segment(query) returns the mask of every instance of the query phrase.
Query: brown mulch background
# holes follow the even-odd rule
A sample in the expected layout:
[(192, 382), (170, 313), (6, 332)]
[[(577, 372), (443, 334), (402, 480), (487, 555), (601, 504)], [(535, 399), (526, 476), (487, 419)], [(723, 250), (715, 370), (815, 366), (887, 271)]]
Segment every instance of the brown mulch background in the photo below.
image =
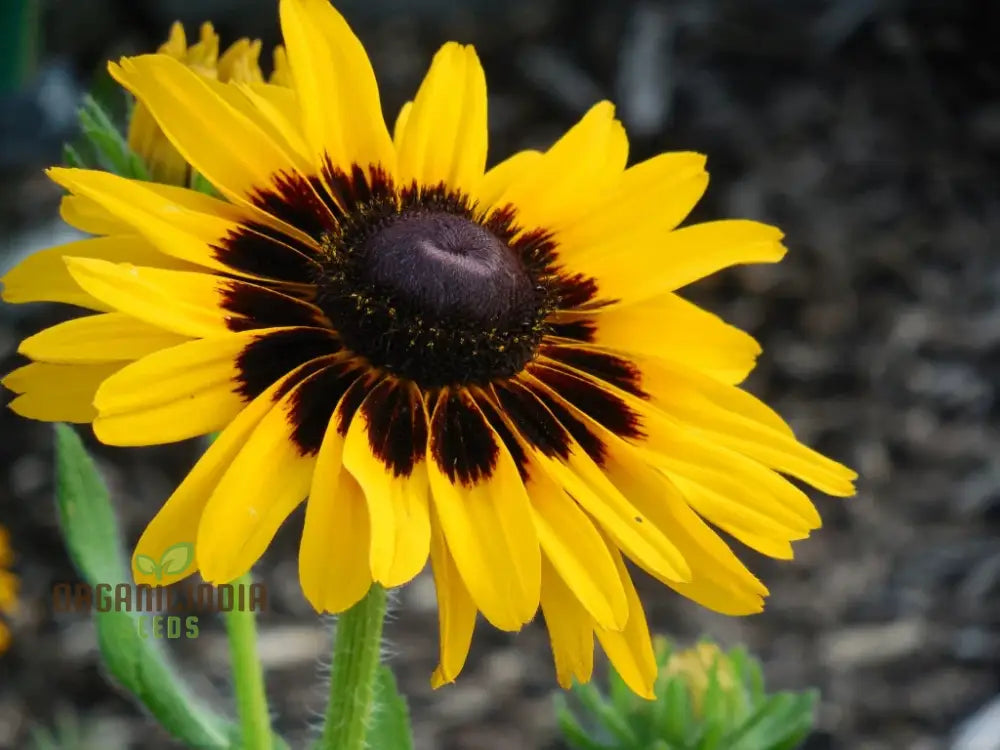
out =
[[(643, 580), (644, 598), (656, 629), (686, 641), (707, 633), (727, 644), (745, 643), (762, 658), (773, 687), (820, 687), (824, 698), (809, 750), (945, 749), (954, 727), (1000, 692), (1000, 441), (996, 388), (1000, 366), (1000, 63), (993, 47), (1000, 16), (990, 3), (868, 0), (687, 0), (679, 2), (519, 1), (511, 3), (371, 0), (340, 4), (371, 50), (391, 113), (414, 91), (436, 45), (452, 37), (477, 44), (490, 84), (493, 161), (515, 148), (546, 145), (597, 98), (613, 98), (633, 138), (633, 161), (670, 148), (707, 152), (713, 182), (696, 218), (743, 216), (776, 223), (786, 231), (791, 252), (779, 266), (731, 270), (697, 285), (691, 297), (756, 335), (766, 350), (748, 386), (778, 408), (806, 442), (860, 470), (860, 495), (847, 501), (818, 499), (826, 527), (798, 546), (796, 561), (779, 563), (744, 553), (773, 591), (766, 613), (742, 620), (715, 616)], [(103, 679), (86, 619), (52, 613), (48, 595), (54, 582), (75, 579), (54, 524), (50, 427), (18, 419), (5, 410), (0, 415), (0, 522), (12, 531), (24, 591), (12, 650), (0, 660), (0, 748), (29, 748), (29, 730), (71, 715), (99, 749), (173, 747), (168, 738)], [(558, 748), (550, 699), (555, 681), (543, 629), (533, 625), (515, 637), (480, 626), (468, 666), (457, 685), (432, 693), (427, 682), (437, 656), (433, 586), (423, 578), (399, 593), (387, 645), (413, 712), (419, 749)], [(107, 58), (154, 47), (173, 17), (214, 20), (226, 40), (248, 33), (276, 40), (276, 13), (270, 1), (155, 2), (50, 0), (44, 15), (46, 60), (85, 79)], [(262, 646), (278, 728), (302, 748), (322, 710), (328, 635), (302, 599), (295, 576), (300, 513), (284, 528), (257, 571), (270, 586), (272, 611), (262, 621)], [(193, 443), (170, 447), (97, 450), (132, 542), (199, 452)], [(11, 254), (52, 226), (58, 196), (39, 171), (59, 158), (51, 143), (41, 141), (8, 157), (0, 181), (0, 246)], [(225, 706), (228, 656), (218, 622), (205, 624), (200, 639), (176, 644), (177, 655), (206, 698)], [(39, 306), (0, 310), (0, 370), (15, 365), (17, 340), (66, 313)]]

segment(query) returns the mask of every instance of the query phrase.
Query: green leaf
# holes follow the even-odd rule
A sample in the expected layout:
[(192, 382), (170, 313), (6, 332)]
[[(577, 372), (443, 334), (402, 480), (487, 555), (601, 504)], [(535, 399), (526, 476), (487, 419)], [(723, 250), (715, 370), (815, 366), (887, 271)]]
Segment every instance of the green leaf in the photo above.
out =
[[(633, 747), (638, 741), (626, 715), (619, 714), (613, 705), (605, 700), (601, 693), (592, 683), (574, 685), (573, 691), (590, 715), (599, 720), (605, 729), (614, 736), (616, 740), (626, 747)], [(608, 668), (613, 670), (613, 666)]]
[(636, 699), (634, 694), (615, 669), (609, 668), (608, 680), (609, 684), (609, 692), (612, 706), (617, 713), (622, 716), (628, 716), (635, 704)]
[(413, 744), (410, 727), (410, 718), (406, 698), (400, 694), (392, 669), (385, 665), (381, 665), (376, 676), (376, 704), (367, 738), (368, 745), (373, 748), (392, 748), (392, 750), (413, 750)]
[(772, 743), (767, 750), (793, 750), (799, 747), (812, 731), (815, 723), (815, 708), (819, 698), (819, 693), (814, 689), (801, 694), (793, 694), (796, 700), (789, 708), (783, 720), (783, 726), (775, 728)]
[(568, 745), (576, 750), (613, 750), (607, 746), (602, 744), (591, 738), (587, 732), (580, 724), (570, 708), (564, 695), (558, 693), (555, 697), (555, 704), (557, 720), (561, 732)]
[(76, 151), (77, 161), (86, 166), (99, 167), (124, 177), (149, 181), (150, 177), (148, 170), (142, 159), (132, 151), (121, 131), (103, 106), (94, 97), (87, 95), (84, 99), (78, 116), (81, 130), (84, 140), (93, 152), (93, 158), (89, 160), (80, 159), (81, 151)]
[(710, 668), (709, 673), (708, 685), (702, 697), (701, 705), (703, 722), (709, 726), (726, 725), (725, 696), (719, 681), (719, 664), (717, 659)]
[(63, 163), (67, 166), (73, 168), (85, 168), (86, 163), (78, 151), (76, 147), (69, 143), (65, 143), (63, 146)]
[(725, 728), (722, 723), (706, 725), (697, 745), (697, 750), (724, 750), (729, 746), (722, 743), (725, 735)]
[(817, 694), (814, 690), (803, 694), (784, 692), (769, 697), (738, 731), (729, 738), (730, 746), (735, 750), (768, 750), (780, 748), (795, 748), (795, 744), (787, 744), (790, 740), (796, 743), (812, 729), (813, 717)]
[(115, 583), (124, 580), (121, 549), (116, 521), (105, 485), (76, 432), (66, 425), (57, 424), (55, 428), (56, 442), (56, 494), (60, 522), (70, 558), (77, 569), (90, 584)]
[[(239, 729), (222, 717), (204, 708), (204, 701), (193, 695), (168, 661), (160, 642), (152, 636), (149, 621), (132, 612), (100, 611), (94, 610), (99, 646), (104, 662), (112, 676), (141, 702), (169, 732), (189, 746), (199, 748), (236, 748), (231, 738), (238, 737)], [(91, 585), (131, 583), (120, 544), (117, 525), (107, 489), (75, 430), (58, 423), (55, 427), (56, 443), (56, 495), (60, 523), (71, 559), (84, 579)], [(276, 747), (285, 745), (279, 738), (275, 738)]]
[(194, 545), (190, 542), (180, 542), (169, 547), (163, 554), (159, 563), (159, 567), (162, 574), (169, 575), (174, 575), (182, 573), (188, 568), (193, 561), (194, 557)]
[(755, 706), (766, 697), (765, 682), (762, 669), (758, 661), (752, 658), (748, 658), (746, 664), (747, 673), (746, 678), (750, 693), (751, 699), (751, 703)]
[(687, 743), (694, 720), (688, 691), (681, 678), (675, 678), (668, 682), (658, 701), (657, 709), (660, 710), (656, 724), (659, 734), (674, 743), (682, 746)]

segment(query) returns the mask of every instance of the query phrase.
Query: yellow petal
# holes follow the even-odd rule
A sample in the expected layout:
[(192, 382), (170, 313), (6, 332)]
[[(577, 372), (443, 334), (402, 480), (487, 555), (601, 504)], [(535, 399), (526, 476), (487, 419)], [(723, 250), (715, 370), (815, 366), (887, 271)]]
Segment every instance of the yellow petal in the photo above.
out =
[(655, 700), (653, 687), (657, 674), (657, 668), (648, 626), (642, 605), (625, 564), (617, 550), (609, 543), (609, 549), (616, 562), (629, 604), (629, 614), (627, 626), (622, 632), (607, 630), (598, 626), (595, 630), (598, 640), (615, 669), (629, 687), (638, 695), (649, 700)]
[[(857, 476), (856, 472), (828, 458), (799, 442), (785, 422), (774, 412), (752, 395), (739, 389), (714, 382), (683, 366), (671, 362), (639, 360), (644, 384), (648, 384), (655, 405), (668, 415), (695, 427), (717, 444), (755, 460), (769, 467), (800, 479), (828, 494), (836, 496), (854, 495), (853, 481)], [(816, 519), (810, 505), (801, 509), (809, 518)]]
[[(710, 491), (706, 498), (722, 502), (715, 511), (726, 508), (728, 513), (737, 514), (728, 520), (760, 524), (761, 533), (779, 534), (784, 540), (804, 538), (810, 530), (820, 526), (820, 518), (811, 502), (800, 490), (766, 466), (724, 445), (717, 439), (689, 426), (631, 394), (621, 390), (594, 376), (566, 366), (556, 365), (569, 375), (607, 391), (627, 406), (639, 419), (642, 434), (627, 440), (646, 451), (650, 461), (667, 472), (672, 479), (685, 478)], [(543, 355), (539, 361), (538, 370), (543, 373), (552, 361)], [(773, 435), (786, 436), (774, 430)]]
[(280, 190), (280, 174), (294, 167), (292, 159), (268, 135), (265, 129), (220, 97), (208, 82), (188, 67), (164, 55), (145, 55), (124, 59), (119, 65), (109, 64), (110, 74), (146, 106), (170, 141), (191, 165), (201, 173), (227, 197), (237, 203), (253, 205), (253, 198), (264, 190)]
[(372, 583), (369, 561), (370, 533), (367, 507), (362, 489), (348, 472), (341, 471), (343, 440), (337, 429), (340, 413), (340, 408), (328, 425), (318, 455), (307, 504), (299, 555), (299, 576), (304, 595), (318, 612), (339, 613), (354, 605), (366, 594)]
[(554, 659), (558, 684), (565, 689), (571, 688), (574, 678), (581, 683), (587, 683), (592, 676), (594, 651), (594, 633), (592, 620), (571, 589), (560, 577), (547, 558), (543, 558), (542, 571), (541, 605)]
[(451, 188), (469, 190), (482, 178), (485, 170), (487, 147), (487, 101), (485, 75), (474, 48), (449, 41), (437, 52), (408, 113), (398, 146), (398, 180), (402, 186), (417, 185), (433, 186), (442, 183)]
[(672, 230), (688, 215), (703, 194), (708, 183), (704, 155), (688, 152), (663, 153), (627, 169), (615, 186), (602, 200), (600, 209), (583, 216), (560, 230), (558, 240), (570, 264), (576, 253), (586, 254), (589, 248), (613, 238), (620, 244), (627, 244), (625, 240), (647, 242)]
[(224, 290), (230, 282), (219, 277), (202, 273), (171, 271), (82, 257), (64, 257), (65, 262), (73, 279), (86, 291), (113, 308), (149, 323), (186, 336), (199, 337), (217, 336), (230, 331), (227, 321), (230, 315), (222, 306)]
[(678, 402), (689, 402), (708, 408), (729, 412), (750, 420), (788, 437), (794, 437), (791, 428), (776, 412), (755, 396), (740, 388), (718, 383), (706, 377), (696, 368), (675, 361), (631, 355), (631, 359), (641, 372), (641, 388), (649, 394), (649, 402), (668, 413), (677, 406)]
[(242, 38), (233, 43), (218, 60), (218, 79), (223, 82), (250, 83), (260, 83), (264, 81), (259, 65), (259, 56), (262, 44), (260, 40), (250, 40), (246, 38)]
[(605, 444), (604, 471), (617, 488), (628, 497), (653, 525), (669, 536), (689, 564), (692, 575), (689, 582), (672, 581), (647, 570), (677, 592), (715, 611), (730, 615), (742, 615), (761, 612), (767, 589), (739, 560), (728, 546), (688, 505), (684, 496), (664, 475), (645, 462), (639, 452), (611, 433), (590, 423)]
[(259, 117), (271, 130), (274, 135), (296, 159), (297, 163), (308, 164), (310, 152), (302, 130), (301, 112), (295, 91), (288, 87), (271, 84), (257, 84), (253, 85), (240, 85), (240, 90), (256, 109)]
[(477, 609), (462, 579), (442, 533), (439, 521), (435, 518), (432, 524), (432, 534), (430, 554), (438, 603), (440, 650), (439, 664), (432, 676), (431, 685), (435, 688), (454, 681), (464, 666), (470, 647), (476, 620)]
[(158, 125), (150, 111), (142, 102), (136, 102), (128, 126), (127, 140), (130, 150), (141, 158), (147, 168), (150, 178), (160, 183), (176, 185), (188, 184), (190, 167), (185, 159), (176, 149)]
[(246, 572), (256, 562), (288, 515), (304, 500), (310, 487), (317, 456), (302, 454), (292, 435), (298, 421), (295, 415), (296, 394), (310, 378), (306, 378), (286, 393), (260, 421), (219, 481), (204, 509), (199, 525), (196, 546), (199, 564), (204, 579), (213, 583), (229, 582)]
[(157, 50), (161, 53), (166, 54), (177, 59), (184, 59), (187, 52), (187, 44), (185, 31), (183, 26), (179, 21), (175, 21), (171, 25), (167, 41), (161, 45)]
[(496, 201), (497, 205), (514, 204), (517, 209), (517, 224), (528, 229), (539, 227), (555, 230), (569, 224), (593, 210), (603, 199), (607, 190), (619, 180), (627, 161), (628, 141), (620, 122), (614, 118), (614, 107), (607, 101), (595, 105), (537, 161), (518, 175)]
[(628, 402), (642, 417), (645, 438), (632, 442), (648, 451), (648, 458), (673, 478), (682, 477), (712, 491), (731, 511), (747, 521), (754, 519), (770, 527), (805, 533), (820, 526), (821, 520), (814, 506), (804, 493), (779, 475), (757, 462), (702, 437), (696, 431), (680, 426), (637, 400)]
[(164, 270), (125, 263), (117, 264), (95, 259), (67, 257), (65, 261), (73, 278), (86, 291), (116, 309), (146, 322), (186, 336), (199, 337), (212, 337), (239, 329), (266, 325), (264, 321), (253, 315), (240, 313), (227, 309), (240, 299), (252, 309), (274, 306), (271, 317), (281, 324), (294, 325), (319, 323), (320, 313), (309, 304), (266, 288), (205, 273)]
[(586, 313), (560, 313), (554, 318), (554, 323), (571, 323), (586, 325), (591, 332), (590, 343), (630, 353), (642, 353), (682, 363), (691, 368), (708, 374), (726, 383), (740, 383), (754, 367), (761, 349), (758, 343), (749, 335), (712, 314), (674, 294), (664, 294), (632, 304), (618, 304)]
[(211, 22), (203, 22), (199, 30), (199, 41), (187, 49), (182, 59), (184, 63), (204, 77), (213, 77), (217, 75), (217, 67), (219, 48), (219, 38)]
[(723, 519), (734, 523), (749, 524), (764, 534), (774, 534), (784, 539), (805, 538), (810, 530), (820, 526), (820, 518), (811, 502), (800, 490), (766, 467), (740, 454), (700, 437), (698, 432), (673, 421), (647, 403), (620, 391), (614, 391), (640, 417), (644, 437), (627, 441), (643, 449), (648, 460), (663, 470), (683, 492), (689, 481), (708, 491), (699, 495), (700, 504), (693, 506), (710, 520)]
[[(54, 181), (79, 195), (89, 198), (128, 225), (131, 231), (139, 232), (163, 254), (212, 270), (254, 277), (232, 264), (227, 264), (220, 250), (233, 235), (251, 233), (243, 226), (252, 222), (250, 214), (227, 202), (189, 190), (177, 189), (166, 191), (147, 182), (127, 179), (110, 173), (92, 170), (52, 168), (47, 172)], [(301, 254), (287, 245), (279, 245), (294, 260), (301, 260)], [(279, 244), (277, 240), (260, 238), (264, 244)], [(311, 241), (305, 247), (318, 252), (318, 246)]]
[(162, 254), (141, 237), (134, 235), (120, 235), (77, 241), (35, 252), (13, 268), (1, 280), (4, 286), (1, 299), (11, 303), (40, 302), (61, 302), (100, 311), (113, 310), (113, 306), (98, 299), (84, 290), (70, 274), (64, 259), (68, 256), (90, 258), (116, 263), (128, 261), (143, 265), (180, 270), (193, 269), (191, 265)]
[[(535, 516), (535, 524), (544, 556), (557, 575), (571, 587), (575, 596), (594, 620), (611, 629), (621, 629), (627, 620), (628, 606), (614, 563), (601, 536), (587, 516), (563, 490), (539, 469), (530, 472), (527, 487)], [(543, 572), (543, 603), (545, 585)]]
[[(151, 574), (142, 572), (135, 564), (135, 560), (140, 554), (159, 560), (166, 549), (178, 543), (194, 543), (204, 508), (212, 492), (227, 469), (238, 454), (262, 419), (274, 406), (273, 396), (293, 376), (290, 374), (272, 386), (246, 406), (212, 443), (145, 529), (134, 550), (132, 571), (136, 584), (167, 585), (198, 571), (198, 564), (190, 566), (178, 574), (166, 577), (161, 582)], [(196, 563), (198, 558), (197, 545), (195, 551)]]
[[(385, 378), (371, 390), (350, 423), (343, 447), (343, 464), (363, 488), (368, 508), (371, 543), (370, 560), (372, 578), (387, 587), (402, 585), (412, 579), (426, 564), (430, 546), (429, 493), (426, 462), (423, 458), (427, 437), (426, 418), (418, 391), (411, 386)], [(403, 446), (402, 451), (410, 454), (404, 458), (395, 454), (396, 446)]]
[(273, 70), (268, 83), (278, 86), (292, 88), (294, 84), (285, 49), (283, 45), (276, 45), (273, 51)]
[[(853, 482), (857, 475), (854, 471), (822, 455), (799, 442), (793, 437), (778, 433), (749, 420), (717, 410), (698, 413), (699, 421), (688, 417), (691, 423), (706, 431), (719, 444), (759, 462), (773, 469), (795, 477), (830, 495), (846, 497), (856, 494)], [(675, 408), (674, 414), (680, 415), (688, 409)]]
[(51, 327), (22, 341), (18, 352), (32, 359), (60, 363), (93, 363), (135, 360), (152, 353), (184, 342), (187, 338), (145, 323), (122, 313), (107, 313), (77, 318)]
[(99, 413), (94, 425), (95, 433), (102, 442), (114, 445), (149, 445), (170, 442), (206, 434), (220, 429), (230, 422), (244, 407), (246, 399), (238, 392), (240, 372), (236, 359), (266, 331), (250, 331), (213, 338), (196, 340), (154, 353), (127, 366), (105, 382), (96, 394), (95, 405)]
[[(562, 486), (615, 542), (630, 556), (669, 580), (683, 581), (690, 580), (691, 572), (685, 560), (670, 539), (648, 522), (638, 510), (609, 480), (571, 435), (567, 435), (569, 441), (567, 457), (547, 456), (526, 441), (525, 446), (532, 456), (551, 478)], [(535, 390), (549, 390), (539, 381), (529, 376), (523, 376)], [(563, 399), (550, 390), (551, 395), (570, 408)], [(517, 423), (511, 422), (511, 427), (517, 431)], [(576, 418), (586, 418), (578, 412)], [(538, 408), (546, 409), (539, 401)]]
[(223, 83), (207, 79), (206, 86), (219, 98), (254, 124), (288, 160), (284, 176), (295, 171), (302, 176), (313, 173), (309, 152), (299, 127), (294, 126), (301, 123), (301, 116), (297, 114), (298, 104), (293, 90), (261, 83)]
[(2, 379), (3, 385), (18, 395), (7, 404), (11, 410), (23, 417), (45, 421), (58, 421), (76, 423), (89, 423), (96, 417), (97, 412), (92, 404), (95, 393), (102, 382), (122, 367), (124, 363), (116, 362), (93, 364), (58, 364), (35, 362), (16, 369)]
[(613, 234), (586, 253), (573, 252), (569, 267), (576, 273), (581, 273), (597, 279), (599, 299), (635, 302), (672, 291), (727, 267), (739, 264), (778, 262), (784, 255), (785, 249), (781, 242), (783, 235), (777, 228), (756, 222), (744, 220), (721, 220), (688, 226), (665, 234), (657, 232), (641, 238), (630, 236), (627, 242)]
[(281, 25), (287, 54), (303, 116), (303, 128), (314, 157), (314, 164), (320, 169), (328, 156), (334, 166), (350, 175), (352, 163), (365, 168), (371, 165), (381, 165), (391, 177), (394, 172), (394, 149), (383, 117), (375, 75), (363, 46), (339, 12), (325, 0), (282, 0), (280, 4)]
[[(489, 424), (469, 394), (464, 392), (446, 393), (437, 401), (431, 420), (427, 463), (434, 505), (450, 550), (465, 584), (479, 609), (492, 624), (503, 630), (517, 630), (532, 618), (537, 609), (540, 583), (540, 552), (528, 496), (514, 461), (495, 430)], [(457, 466), (480, 468), (486, 460), (489, 472), (470, 476), (459, 475)]]
[[(228, 202), (182, 186), (127, 179), (103, 171), (71, 168), (55, 167), (46, 170), (47, 176), (68, 189), (75, 190), (79, 186), (84, 192), (107, 191), (117, 185), (120, 193), (128, 196), (134, 187), (153, 193), (163, 202), (186, 210), (214, 215), (236, 222), (244, 222), (257, 218), (257, 214)], [(83, 231), (99, 234), (127, 233), (132, 231), (131, 226), (92, 198), (81, 195), (69, 195), (62, 198), (60, 210), (65, 220)]]
[(476, 187), (472, 189), (472, 194), (480, 209), (485, 212), (494, 207), (500, 207), (499, 200), (507, 191), (511, 184), (519, 180), (523, 174), (536, 167), (542, 157), (541, 152), (533, 150), (526, 150), (514, 154), (488, 170)]
[(83, 196), (67, 195), (60, 200), (60, 217), (68, 224), (84, 232), (97, 235), (118, 234), (131, 232), (129, 226), (94, 201)]
[[(689, 476), (696, 473), (691, 470), (680, 473), (664, 469), (665, 474), (684, 496), (687, 502), (695, 511), (714, 525), (761, 553), (781, 559), (791, 559), (792, 553), (789, 542), (808, 538), (811, 528), (789, 525), (774, 517), (782, 507), (772, 499), (747, 493), (740, 494), (740, 489), (735, 483), (723, 484), (717, 477)], [(751, 502), (746, 502), (748, 495)]]

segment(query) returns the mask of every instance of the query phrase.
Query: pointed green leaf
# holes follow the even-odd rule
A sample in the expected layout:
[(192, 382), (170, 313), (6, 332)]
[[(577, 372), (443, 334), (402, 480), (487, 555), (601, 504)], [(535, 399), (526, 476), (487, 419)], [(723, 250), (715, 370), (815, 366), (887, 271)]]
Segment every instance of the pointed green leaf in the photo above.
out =
[(385, 665), (380, 665), (376, 680), (376, 704), (367, 738), (368, 746), (375, 748), (391, 748), (395, 750), (413, 750), (413, 744), (410, 727), (410, 718), (406, 698), (400, 694), (392, 669)]
[(761, 701), (766, 698), (766, 687), (763, 672), (758, 661), (752, 657), (748, 657), (746, 664), (746, 680), (751, 699), (751, 703), (755, 706)]
[(104, 483), (76, 432), (66, 425), (57, 424), (55, 428), (56, 442), (56, 493), (60, 522), (71, 560), (84, 578), (92, 584), (103, 582), (117, 582), (121, 579), (121, 552), (116, 521)]
[(573, 685), (573, 691), (592, 718), (598, 720), (609, 733), (614, 736), (617, 741), (627, 747), (632, 747), (637, 741), (634, 730), (627, 721), (627, 716), (619, 714), (614, 705), (607, 701), (597, 688), (591, 683)]
[(636, 699), (634, 694), (615, 669), (611, 668), (608, 675), (609, 691), (612, 706), (617, 713), (622, 716), (627, 716), (631, 711), (635, 705)]
[(85, 161), (76, 148), (71, 143), (65, 143), (63, 147), (63, 161), (64, 165), (73, 168), (85, 168)]
[(796, 740), (802, 731), (807, 735), (813, 725), (815, 703), (818, 695), (814, 690), (801, 694), (786, 692), (776, 694), (768, 698), (737, 732), (732, 735), (729, 740), (733, 750), (757, 750), (762, 748), (768, 750), (773, 747), (795, 747), (783, 744), (790, 739)]
[(97, 163), (89, 166), (98, 166), (121, 176), (135, 179), (150, 180), (150, 175), (142, 159), (132, 151), (121, 131), (102, 105), (93, 96), (86, 96), (79, 112), (79, 120), (82, 134), (92, 147)]
[(812, 690), (795, 695), (796, 700), (790, 705), (780, 724), (775, 726), (768, 750), (793, 750), (799, 747), (812, 731), (815, 723), (815, 709), (819, 696), (818, 691)]
[(604, 745), (593, 739), (589, 735), (577, 719), (570, 708), (568, 702), (563, 694), (557, 694), (554, 700), (555, 704), (557, 721), (562, 735), (568, 745), (575, 750), (612, 750), (608, 746)]
[(663, 736), (675, 744), (684, 746), (691, 733), (691, 727), (695, 725), (688, 691), (683, 682), (678, 676), (668, 682), (660, 698), (658, 708), (663, 708), (657, 725)]
[(725, 728), (723, 724), (719, 723), (706, 725), (696, 747), (699, 750), (727, 750), (728, 746), (723, 744), (723, 740), (725, 736)]
[[(112, 676), (144, 705), (169, 732), (189, 746), (201, 748), (236, 748), (232, 738), (238, 736), (239, 728), (205, 708), (205, 701), (195, 696), (169, 663), (160, 641), (155, 638), (148, 615), (124, 612), (94, 610), (94, 616), (99, 646), (104, 662)], [(56, 497), (61, 529), (71, 558), (79, 572), (90, 585), (132, 583), (121, 548), (117, 524), (106, 487), (77, 433), (67, 425), (57, 424), (55, 428), (56, 442)], [(275, 738), (276, 747), (285, 745), (280, 739)]]
[[(728, 724), (726, 710), (726, 697), (719, 680), (719, 663), (717, 658), (709, 670), (708, 684), (701, 699), (701, 711), (702, 721), (708, 733), (713, 734), (716, 729), (724, 729)], [(706, 750), (700, 744), (698, 750)]]

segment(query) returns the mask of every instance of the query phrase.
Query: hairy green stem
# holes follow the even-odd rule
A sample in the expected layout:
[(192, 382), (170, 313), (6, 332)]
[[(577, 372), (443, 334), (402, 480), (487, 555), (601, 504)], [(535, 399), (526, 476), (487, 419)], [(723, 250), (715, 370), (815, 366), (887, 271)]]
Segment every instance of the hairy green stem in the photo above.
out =
[[(233, 679), (240, 725), (243, 750), (272, 750), (272, 738), (269, 711), (264, 687), (263, 670), (257, 652), (256, 615), (248, 604), (244, 607), (235, 607), (224, 615), (229, 644)], [(248, 591), (252, 580), (249, 572), (232, 582), (236, 591), (241, 587)], [(237, 601), (250, 601), (248, 592), (244, 597), (237, 597)]]
[(330, 693), (322, 735), (315, 750), (365, 750), (366, 736), (376, 699), (376, 676), (380, 661), (381, 640), (386, 607), (386, 591), (378, 584), (373, 584), (367, 595), (339, 618), (335, 638)]

